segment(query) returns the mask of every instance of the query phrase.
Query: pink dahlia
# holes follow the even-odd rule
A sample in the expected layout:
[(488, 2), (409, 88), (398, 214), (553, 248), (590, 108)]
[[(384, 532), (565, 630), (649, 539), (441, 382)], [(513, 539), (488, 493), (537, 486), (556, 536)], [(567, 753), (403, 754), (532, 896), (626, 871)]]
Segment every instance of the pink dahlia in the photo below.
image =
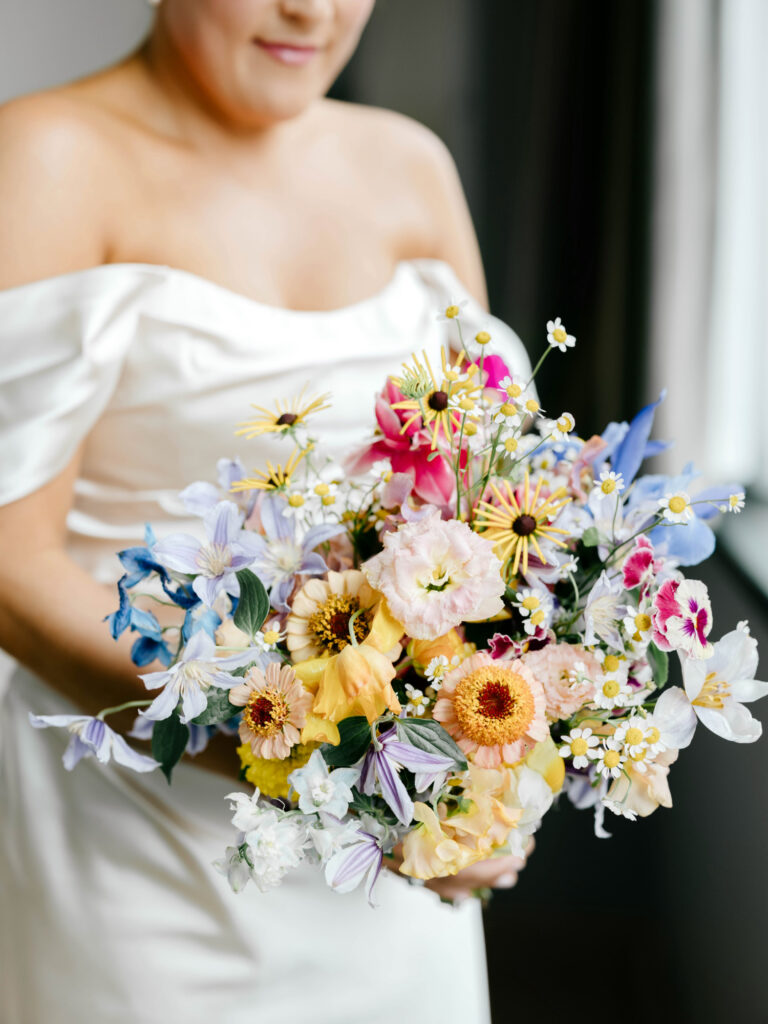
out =
[(412, 638), (434, 640), (465, 621), (483, 621), (502, 611), (505, 585), (501, 575), (502, 564), (494, 553), (492, 543), (473, 532), (467, 524), (456, 520), (443, 521), (435, 508), (422, 518), (408, 522), (383, 537), (384, 550), (361, 567), (371, 586), (385, 595), (391, 612)]
[(467, 659), (445, 676), (433, 714), (473, 763), (483, 768), (495, 768), (503, 763), (512, 764), (520, 760), (540, 741), (549, 736), (544, 690), (527, 665), (520, 661), (495, 661), (484, 651)]
[[(581, 646), (564, 643), (552, 643), (540, 649), (524, 654), (521, 659), (541, 684), (545, 694), (547, 716), (550, 720), (567, 719), (594, 696), (596, 680), (602, 675), (602, 669), (596, 658)], [(574, 682), (577, 672), (587, 677), (583, 682)]]

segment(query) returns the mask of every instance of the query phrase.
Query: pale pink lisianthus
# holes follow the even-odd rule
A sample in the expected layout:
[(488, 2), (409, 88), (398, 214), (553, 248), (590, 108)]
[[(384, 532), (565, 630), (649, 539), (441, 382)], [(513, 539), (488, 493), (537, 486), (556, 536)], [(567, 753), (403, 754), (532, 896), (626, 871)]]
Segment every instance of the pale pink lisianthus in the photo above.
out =
[(383, 537), (384, 550), (361, 567), (371, 586), (385, 595), (391, 612), (412, 638), (431, 640), (438, 638), (465, 621), (482, 621), (502, 611), (505, 585), (501, 575), (502, 564), (495, 554), (491, 543), (472, 531), (468, 525), (458, 520), (442, 520), (436, 508), (420, 519), (408, 522)]
[[(602, 673), (601, 666), (595, 657), (581, 646), (564, 643), (551, 643), (540, 649), (522, 655), (521, 660), (533, 673), (542, 686), (545, 694), (547, 716), (550, 720), (567, 719), (592, 698), (595, 692), (595, 682)], [(574, 678), (577, 673), (587, 677), (583, 682), (574, 682)]]

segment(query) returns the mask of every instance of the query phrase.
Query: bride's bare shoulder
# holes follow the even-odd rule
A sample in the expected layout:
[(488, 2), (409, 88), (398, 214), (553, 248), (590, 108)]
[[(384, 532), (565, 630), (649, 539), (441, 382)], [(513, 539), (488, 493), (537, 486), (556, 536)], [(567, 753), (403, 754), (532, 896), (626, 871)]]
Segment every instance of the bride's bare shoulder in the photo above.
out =
[(376, 187), (370, 191), (378, 201), (385, 201), (387, 197), (401, 209), (410, 205), (415, 228), (410, 255), (435, 257), (447, 261), (476, 298), (485, 305), (487, 298), (482, 263), (472, 221), (456, 166), (448, 147), (433, 131), (410, 117), (385, 109), (327, 100), (325, 104), (330, 123), (347, 151), (351, 151), (369, 183)]
[(109, 180), (115, 156), (89, 107), (63, 88), (22, 97), (0, 106), (0, 288), (83, 267), (102, 260), (101, 218), (107, 207), (105, 184)]

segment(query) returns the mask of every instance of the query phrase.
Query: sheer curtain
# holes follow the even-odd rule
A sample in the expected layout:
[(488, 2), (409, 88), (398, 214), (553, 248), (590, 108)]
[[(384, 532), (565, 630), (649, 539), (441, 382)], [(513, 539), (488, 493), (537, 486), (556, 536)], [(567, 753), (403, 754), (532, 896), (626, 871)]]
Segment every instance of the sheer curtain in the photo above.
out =
[(675, 437), (677, 447), (667, 455), (667, 468), (679, 465), (680, 457), (691, 455), (710, 480), (740, 480), (758, 495), (768, 499), (768, 417), (765, 409), (768, 386), (768, 96), (764, 73), (764, 50), (768, 35), (768, 4), (763, 0), (668, 0), (660, 7), (654, 224), (651, 377), (654, 388), (669, 387), (669, 396), (659, 412), (659, 436)]

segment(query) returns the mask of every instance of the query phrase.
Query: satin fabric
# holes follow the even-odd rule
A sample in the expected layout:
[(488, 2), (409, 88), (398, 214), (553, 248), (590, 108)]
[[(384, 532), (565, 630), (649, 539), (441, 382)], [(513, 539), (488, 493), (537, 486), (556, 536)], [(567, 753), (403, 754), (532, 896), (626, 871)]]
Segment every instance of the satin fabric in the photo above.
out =
[[(470, 902), (455, 911), (426, 890), (385, 874), (379, 882), (377, 910), (370, 910), (362, 894), (341, 897), (327, 889), (315, 869), (299, 869), (271, 894), (248, 890), (237, 898), (211, 866), (233, 837), (224, 795), (237, 786), (192, 765), (179, 765), (171, 789), (160, 774), (140, 775), (86, 761), (67, 774), (60, 761), (67, 737), (60, 730), (32, 730), (27, 714), (68, 713), (73, 706), (21, 666), (14, 666), (0, 712), (0, 1019), (5, 1024), (160, 1024), (165, 1022), (247, 1024), (399, 1021), (480, 1024), (489, 1018), (480, 909)], [(162, 534), (199, 528), (178, 503), (177, 492), (195, 479), (214, 479), (218, 458), (239, 456), (249, 469), (290, 450), (271, 439), (234, 438), (234, 426), (249, 416), (251, 402), (267, 406), (301, 391), (333, 393), (333, 406), (312, 423), (330, 453), (342, 453), (372, 432), (374, 394), (412, 352), (427, 349), (434, 357), (456, 326), (437, 319), (444, 306), (469, 298), (449, 266), (437, 260), (401, 261), (381, 292), (352, 306), (321, 312), (290, 311), (259, 303), (190, 273), (154, 265), (106, 265), (0, 292), (0, 504), (18, 500), (57, 476), (82, 445), (82, 464), (68, 521), (67, 549), (98, 581), (115, 581), (121, 572), (115, 551), (141, 541), (146, 521)], [(461, 314), (468, 330), (488, 329), (513, 372), (528, 373), (526, 354), (513, 332), (470, 299)]]

